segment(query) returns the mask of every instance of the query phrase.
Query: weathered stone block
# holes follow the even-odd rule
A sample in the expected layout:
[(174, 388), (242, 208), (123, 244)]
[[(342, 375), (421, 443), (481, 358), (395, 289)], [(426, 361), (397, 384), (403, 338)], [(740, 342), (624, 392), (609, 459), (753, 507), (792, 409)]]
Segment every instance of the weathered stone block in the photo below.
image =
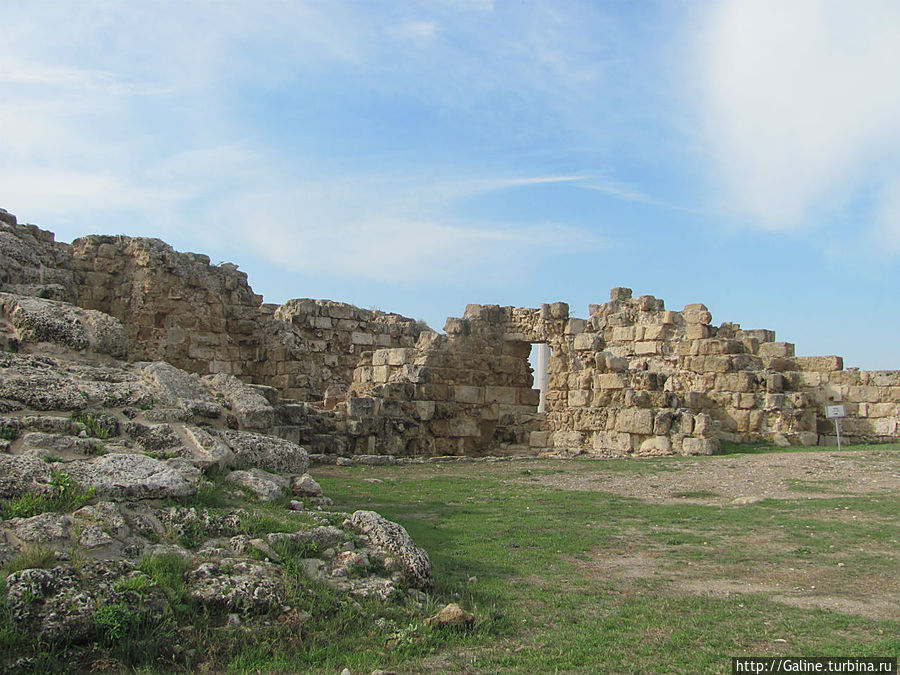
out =
[(653, 430), (654, 416), (652, 411), (648, 409), (622, 409), (616, 412), (615, 427), (615, 431), (646, 435), (652, 434)]
[(636, 326), (617, 326), (609, 330), (610, 340), (617, 342), (629, 342), (635, 340), (636, 332)]
[(587, 406), (591, 398), (591, 392), (588, 390), (583, 390), (579, 389), (577, 390), (570, 390), (568, 393), (568, 405), (571, 407), (582, 407)]
[(594, 333), (582, 333), (575, 336), (574, 341), (574, 349), (577, 351), (597, 351), (602, 349), (603, 341), (601, 335)]
[(720, 444), (718, 439), (710, 438), (703, 438), (685, 437), (682, 441), (682, 454), (687, 455), (712, 455), (720, 452)]
[(351, 333), (351, 340), (352, 344), (369, 346), (375, 344), (375, 338), (374, 334), (355, 331)]
[(666, 436), (653, 436), (641, 442), (639, 449), (640, 455), (669, 455), (672, 451), (672, 447), (670, 439)]
[(488, 386), (484, 388), (484, 403), (516, 404), (516, 388), (512, 387)]
[(814, 371), (822, 373), (838, 371), (843, 370), (843, 359), (838, 356), (812, 356), (808, 357), (798, 357), (794, 358), (799, 370), (804, 371)]
[(518, 390), (519, 396), (519, 403), (522, 405), (531, 406), (535, 406), (539, 405), (541, 393), (539, 389), (523, 389)]
[(390, 375), (392, 369), (388, 366), (376, 366), (372, 368), (372, 378), (373, 382), (379, 383), (383, 383), (388, 382)]
[(712, 326), (701, 324), (690, 324), (685, 327), (685, 337), (689, 340), (695, 340), (709, 338), (712, 334)]
[(631, 299), (633, 291), (629, 288), (621, 287), (613, 287), (610, 292), (610, 301), (623, 301)]
[(594, 376), (594, 389), (623, 389), (625, 386), (625, 381), (621, 374), (615, 373), (605, 373)]
[(534, 431), (530, 433), (529, 440), (529, 446), (533, 448), (545, 448), (550, 447), (550, 438), (551, 432), (547, 431)]
[(565, 330), (565, 334), (570, 335), (576, 335), (584, 332), (586, 327), (586, 320), (582, 319), (574, 319), (570, 318), (567, 322)]
[(758, 355), (762, 357), (779, 357), (790, 358), (794, 357), (795, 351), (795, 344), (787, 342), (767, 342), (759, 345), (758, 351)]
[(635, 343), (635, 355), (654, 355), (661, 352), (661, 342), (656, 342), (641, 341)]
[(479, 404), (484, 403), (484, 388), (464, 385), (454, 385), (452, 389), (454, 400), (459, 403), (472, 404)]

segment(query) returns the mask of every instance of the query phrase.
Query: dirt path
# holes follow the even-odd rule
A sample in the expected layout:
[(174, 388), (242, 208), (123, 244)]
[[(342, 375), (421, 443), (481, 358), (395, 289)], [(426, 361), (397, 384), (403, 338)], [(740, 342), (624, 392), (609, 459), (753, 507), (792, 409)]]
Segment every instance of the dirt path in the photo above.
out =
[(783, 499), (867, 494), (900, 491), (900, 452), (892, 450), (850, 451), (797, 452), (717, 456), (651, 465), (656, 470), (626, 471), (604, 471), (602, 461), (595, 464), (595, 470), (554, 472), (542, 477), (542, 481), (562, 489), (607, 492), (659, 503), (690, 502), (711, 504), (750, 503), (768, 498)]

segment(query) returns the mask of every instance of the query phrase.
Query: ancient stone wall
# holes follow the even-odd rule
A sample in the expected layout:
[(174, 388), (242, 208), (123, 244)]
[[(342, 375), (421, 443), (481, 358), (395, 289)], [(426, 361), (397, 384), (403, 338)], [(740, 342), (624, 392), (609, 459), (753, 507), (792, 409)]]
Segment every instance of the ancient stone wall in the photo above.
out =
[[(422, 455), (526, 454), (547, 451), (601, 455), (695, 454), (716, 452), (721, 441), (773, 441), (779, 444), (830, 444), (835, 441), (832, 423), (824, 419), (825, 404), (844, 403), (850, 416), (842, 427), (848, 441), (896, 441), (900, 427), (900, 372), (845, 370), (838, 356), (796, 356), (793, 343), (775, 341), (774, 330), (747, 330), (732, 322), (713, 327), (710, 312), (700, 303), (671, 312), (654, 296), (633, 297), (629, 289), (613, 288), (609, 302), (590, 306), (588, 319), (572, 318), (565, 302), (530, 308), (469, 305), (462, 318), (449, 318), (442, 335), (409, 318), (325, 300), (297, 299), (280, 306), (263, 304), (234, 264), (211, 265), (208, 256), (177, 252), (160, 240), (117, 236), (87, 236), (68, 245), (0, 209), (0, 292), (5, 293), (3, 321), (12, 336), (36, 310), (18, 298), (31, 296), (72, 303), (119, 318), (127, 341), (125, 353), (130, 360), (162, 360), (199, 374), (225, 373), (275, 389), (284, 400), (277, 433), (322, 452)], [(546, 343), (551, 350), (546, 412), (537, 413), (539, 398), (528, 357), (534, 343)], [(53, 304), (55, 326), (69, 314)]]
[(88, 236), (76, 240), (71, 244), (72, 266), (76, 274), (77, 302), (80, 306), (105, 312), (119, 319), (125, 327), (129, 343), (129, 357), (133, 360), (164, 360), (179, 368), (202, 374), (225, 373), (239, 376), (248, 374), (247, 366), (260, 358), (259, 348), (260, 308), (262, 297), (254, 294), (247, 281), (247, 275), (228, 262), (214, 267), (206, 255), (177, 252), (161, 240), (120, 236)]
[(325, 400), (330, 407), (347, 393), (355, 369), (363, 352), (379, 348), (408, 348), (416, 344), (419, 334), (428, 327), (410, 318), (374, 310), (365, 310), (349, 304), (325, 300), (293, 299), (281, 306), (265, 305), (263, 309), (268, 319), (262, 326), (261, 346), (266, 358), (257, 360), (250, 369), (254, 379), (278, 388), (283, 396), (301, 401)]

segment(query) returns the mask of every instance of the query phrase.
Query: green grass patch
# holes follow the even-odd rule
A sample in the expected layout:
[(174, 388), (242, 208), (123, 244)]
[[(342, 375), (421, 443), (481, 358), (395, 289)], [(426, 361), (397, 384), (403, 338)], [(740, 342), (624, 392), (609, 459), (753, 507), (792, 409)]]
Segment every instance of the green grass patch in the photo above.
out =
[(46, 492), (40, 493), (28, 493), (16, 499), (4, 501), (0, 506), (0, 514), (4, 519), (29, 517), (46, 512), (54, 512), (61, 513), (74, 511), (88, 503), (95, 495), (95, 488), (91, 487), (86, 490), (81, 489), (65, 472), (58, 471), (53, 473), (52, 477)]

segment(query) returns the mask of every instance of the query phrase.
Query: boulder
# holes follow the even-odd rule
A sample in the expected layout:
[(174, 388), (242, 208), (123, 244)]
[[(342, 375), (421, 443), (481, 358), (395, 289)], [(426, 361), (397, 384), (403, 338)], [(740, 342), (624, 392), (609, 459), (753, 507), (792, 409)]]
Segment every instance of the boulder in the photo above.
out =
[(283, 605), (285, 595), (284, 586), (279, 567), (275, 565), (261, 562), (239, 561), (205, 562), (187, 575), (188, 597), (210, 609), (248, 614), (267, 614)]
[(229, 482), (234, 483), (252, 492), (262, 501), (273, 502), (280, 498), (289, 485), (289, 481), (284, 477), (256, 468), (252, 468), (248, 470), (238, 470), (230, 472), (226, 478)]
[(203, 379), (212, 389), (222, 395), (227, 402), (230, 409), (237, 419), (240, 427), (244, 429), (266, 430), (271, 428), (275, 422), (275, 411), (269, 400), (261, 393), (260, 388), (245, 383), (233, 376), (219, 373), (215, 375), (207, 376)]
[(127, 342), (124, 329), (118, 319), (99, 311), (84, 309), (64, 302), (0, 292), (0, 317), (7, 317), (20, 343), (51, 342), (76, 350), (88, 350), (121, 358), (127, 355)]
[(372, 511), (358, 510), (351, 517), (352, 524), (368, 536), (373, 545), (394, 555), (400, 563), (401, 570), (407, 582), (416, 587), (425, 590), (433, 588), (434, 582), (431, 562), (426, 551), (417, 545), (402, 526), (386, 519), (378, 513)]
[(143, 378), (154, 390), (159, 400), (165, 404), (172, 405), (194, 415), (211, 418), (219, 417), (222, 412), (221, 407), (203, 384), (200, 379), (165, 362), (154, 362), (144, 366), (142, 372)]
[(66, 468), (72, 479), (85, 487), (94, 487), (98, 497), (116, 501), (148, 499), (160, 499), (186, 497), (196, 494), (198, 475), (189, 477), (175, 467), (166, 462), (138, 454), (112, 453), (94, 460), (71, 462)]
[(233, 466), (240, 468), (257, 468), (281, 474), (303, 474), (309, 466), (308, 454), (301, 446), (283, 439), (250, 432), (227, 430), (219, 432), (221, 437), (234, 453)]

